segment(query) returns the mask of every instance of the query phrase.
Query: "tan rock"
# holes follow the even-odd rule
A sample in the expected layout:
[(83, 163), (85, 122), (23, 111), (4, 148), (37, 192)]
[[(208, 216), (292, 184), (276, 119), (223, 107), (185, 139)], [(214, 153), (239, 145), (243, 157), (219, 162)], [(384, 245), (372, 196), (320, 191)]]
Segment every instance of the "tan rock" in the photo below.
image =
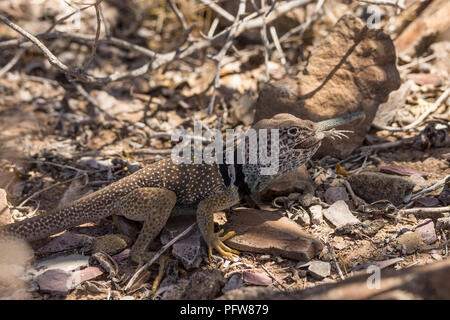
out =
[(314, 238), (303, 230), (300, 225), (276, 213), (266, 211), (251, 209), (237, 209), (230, 217), (229, 221), (226, 225), (227, 231), (235, 231), (236, 235), (226, 241), (227, 245), (238, 250), (262, 253), (269, 253), (274, 255), (278, 255), (297, 260), (308, 261), (315, 257), (323, 249), (323, 245), (321, 241)]
[(285, 112), (290, 113), (300, 118), (318, 121), (331, 118), (358, 111), (365, 111), (366, 117), (363, 121), (344, 126), (340, 129), (350, 129), (354, 131), (346, 140), (331, 142), (325, 141), (317, 153), (318, 157), (327, 154), (340, 157), (344, 157), (352, 152), (356, 147), (360, 145), (369, 129), (377, 111), (379, 104), (386, 101), (390, 92), (400, 87), (400, 77), (395, 65), (396, 59), (395, 48), (389, 36), (379, 30), (368, 29), (362, 20), (350, 15), (345, 15), (337, 23), (327, 36), (312, 52), (305, 71), (294, 79), (283, 80), (266, 85), (260, 92), (255, 105), (255, 122), (265, 118), (269, 118), (276, 114)]

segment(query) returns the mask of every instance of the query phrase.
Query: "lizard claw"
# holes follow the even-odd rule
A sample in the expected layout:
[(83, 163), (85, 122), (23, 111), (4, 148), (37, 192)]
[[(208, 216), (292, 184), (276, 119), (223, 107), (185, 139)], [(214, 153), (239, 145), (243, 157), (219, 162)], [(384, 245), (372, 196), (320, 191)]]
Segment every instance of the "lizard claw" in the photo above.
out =
[(225, 241), (234, 235), (235, 235), (235, 232), (233, 231), (228, 232), (226, 235), (222, 236), (220, 235), (224, 233), (223, 229), (216, 233), (214, 234), (212, 239), (211, 244), (208, 244), (208, 254), (210, 261), (212, 257), (212, 251), (213, 247), (217, 251), (222, 255), (230, 259), (234, 259), (232, 253), (236, 254), (240, 254), (240, 252), (236, 250), (230, 248), (223, 243), (223, 241)]

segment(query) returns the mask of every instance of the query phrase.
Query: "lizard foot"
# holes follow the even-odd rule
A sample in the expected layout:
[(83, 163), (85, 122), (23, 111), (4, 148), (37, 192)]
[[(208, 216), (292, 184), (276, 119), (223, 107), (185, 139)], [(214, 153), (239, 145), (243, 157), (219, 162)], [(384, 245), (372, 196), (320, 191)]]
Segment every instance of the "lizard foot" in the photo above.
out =
[(153, 283), (152, 287), (152, 291), (153, 295), (155, 294), (162, 279), (164, 275), (166, 262), (168, 261), (169, 257), (168, 255), (162, 255), (159, 259), (159, 269), (158, 274)]
[(210, 261), (212, 257), (212, 251), (213, 247), (217, 251), (222, 255), (228, 258), (232, 259), (233, 257), (232, 253), (236, 254), (240, 254), (240, 252), (236, 250), (230, 248), (223, 243), (223, 241), (224, 241), (235, 235), (235, 232), (233, 231), (228, 232), (226, 235), (222, 236), (220, 235), (223, 234), (224, 230), (223, 229), (213, 235), (213, 238), (208, 246), (208, 254)]

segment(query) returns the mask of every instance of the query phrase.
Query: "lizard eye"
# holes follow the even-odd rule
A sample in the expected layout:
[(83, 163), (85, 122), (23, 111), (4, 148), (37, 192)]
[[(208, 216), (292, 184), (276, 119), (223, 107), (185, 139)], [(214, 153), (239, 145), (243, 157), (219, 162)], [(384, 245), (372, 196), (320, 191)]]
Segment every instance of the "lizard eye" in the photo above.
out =
[(293, 128), (289, 128), (287, 131), (288, 136), (292, 137), (296, 137), (300, 133), (300, 129), (297, 127), (292, 127)]

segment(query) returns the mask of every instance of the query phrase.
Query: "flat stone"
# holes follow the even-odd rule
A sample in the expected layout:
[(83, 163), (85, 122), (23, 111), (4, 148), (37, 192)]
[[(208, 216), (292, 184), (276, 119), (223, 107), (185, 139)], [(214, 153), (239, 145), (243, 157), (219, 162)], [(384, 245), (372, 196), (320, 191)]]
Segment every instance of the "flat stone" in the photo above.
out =
[(419, 226), (417, 227), (415, 231), (419, 231), (421, 233), (423, 240), (426, 244), (430, 244), (434, 243), (437, 239), (437, 237), (433, 220), (429, 218), (419, 222)]
[(395, 205), (399, 205), (403, 203), (403, 199), (412, 192), (415, 185), (410, 178), (406, 177), (390, 175), (377, 172), (362, 172), (358, 174), (350, 176), (348, 180), (355, 194), (357, 195), (369, 203), (372, 203), (379, 200), (388, 200)]
[(425, 177), (429, 175), (429, 173), (423, 171), (410, 168), (403, 166), (392, 165), (390, 166), (383, 166), (380, 168), (380, 172), (389, 174), (393, 174), (405, 176), (411, 176), (415, 174), (416, 174), (420, 176)]
[(236, 272), (230, 276), (227, 282), (223, 288), (222, 289), (222, 293), (240, 288), (244, 286), (244, 282), (242, 278), (242, 274), (240, 272)]
[(351, 212), (347, 204), (343, 200), (339, 200), (323, 211), (324, 217), (330, 222), (337, 228), (344, 226), (344, 225), (360, 223), (360, 222)]
[(172, 253), (183, 265), (185, 269), (189, 270), (199, 267), (202, 260), (202, 236), (197, 226), (196, 228), (185, 237), (179, 240), (174, 244), (173, 243)]
[(435, 207), (439, 206), (440, 203), (438, 199), (433, 197), (421, 197), (413, 200), (415, 203), (425, 207)]
[(98, 277), (104, 273), (99, 267), (93, 266), (89, 266), (89, 267), (73, 271), (72, 274), (72, 288), (73, 288), (82, 283), (86, 281), (94, 279)]
[(8, 206), (7, 198), (7, 194), (5, 190), (0, 188), (0, 226), (8, 224), (11, 222), (11, 213)]
[(450, 205), (450, 183), (447, 183), (444, 187), (439, 196), (438, 195), (438, 200), (442, 202), (445, 205)]
[(349, 197), (345, 187), (329, 187), (326, 191), (324, 196), (325, 200), (328, 204), (332, 204), (339, 200), (348, 201), (349, 201)]
[(92, 243), (94, 239), (94, 237), (87, 235), (76, 233), (70, 231), (66, 231), (61, 235), (57, 237), (52, 239), (49, 243), (42, 247), (37, 250), (37, 252), (42, 253), (53, 253), (83, 247)]
[(51, 294), (58, 295), (66, 295), (72, 288), (72, 276), (71, 272), (69, 272), (59, 269), (52, 269), (44, 272), (35, 278), (35, 281), (38, 283), (40, 291), (47, 292)]
[(311, 220), (312, 224), (317, 225), (319, 225), (323, 220), (323, 210), (322, 206), (318, 205), (314, 205), (310, 207), (309, 206), (309, 210), (311, 215)]
[(415, 84), (420, 85), (429, 85), (438, 86), (442, 84), (442, 80), (438, 75), (427, 73), (417, 73), (413, 74), (410, 74), (406, 77), (414, 82)]
[(288, 174), (281, 177), (272, 182), (270, 185), (261, 192), (261, 197), (270, 201), (275, 197), (280, 196), (289, 195), (289, 194), (301, 192), (301, 193), (314, 191), (311, 176), (304, 165), (297, 168)]
[(267, 211), (252, 209), (237, 209), (230, 215), (229, 220), (225, 227), (227, 231), (235, 231), (236, 235), (227, 240), (226, 244), (233, 248), (238, 250), (277, 255), (297, 260), (309, 261), (322, 251), (323, 247), (322, 242), (304, 231), (298, 224), (279, 214)]
[(124, 262), (126, 260), (130, 257), (131, 253), (131, 249), (128, 248), (117, 254), (112, 256), (113, 259), (118, 263)]
[(311, 261), (311, 263), (308, 267), (308, 270), (311, 275), (312, 276), (317, 279), (320, 280), (330, 275), (331, 270), (331, 266), (330, 263), (321, 261)]
[(244, 271), (243, 274), (243, 279), (245, 283), (253, 285), (266, 286), (267, 286), (271, 285), (273, 281), (272, 280), (267, 274), (263, 273), (257, 273)]
[(366, 118), (360, 121), (356, 121), (338, 128), (353, 131), (347, 139), (337, 140), (325, 139), (315, 156), (320, 157), (328, 155), (341, 158), (347, 156), (356, 148), (360, 146), (369, 130), (380, 103), (387, 101), (390, 92), (399, 88), (401, 81), (396, 65), (396, 53), (394, 45), (389, 36), (379, 29), (369, 29), (363, 20), (353, 15), (348, 14), (342, 16), (330, 32), (313, 48), (305, 70), (289, 79), (285, 79), (266, 84), (259, 93), (259, 97), (255, 103), (255, 123), (262, 119), (269, 119), (279, 113), (289, 113), (299, 118), (315, 121), (326, 120), (358, 111), (364, 111)]
[(50, 257), (37, 261), (34, 265), (29, 271), (35, 277), (43, 273), (48, 270), (53, 269), (57, 269), (68, 272), (77, 269), (86, 268), (89, 264), (89, 256), (85, 256), (77, 254), (72, 254), (68, 255), (63, 255)]

